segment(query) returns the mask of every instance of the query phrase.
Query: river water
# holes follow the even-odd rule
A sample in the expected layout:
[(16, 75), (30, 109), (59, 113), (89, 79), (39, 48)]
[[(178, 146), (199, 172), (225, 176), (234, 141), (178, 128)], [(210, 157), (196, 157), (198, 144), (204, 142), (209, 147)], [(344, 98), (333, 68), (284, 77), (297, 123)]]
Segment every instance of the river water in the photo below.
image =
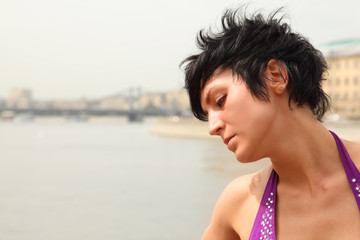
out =
[(81, 239), (134, 240), (172, 240), (199, 239), (209, 222), (215, 202), (222, 190), (231, 179), (256, 170), (267, 164), (266, 160), (246, 165), (237, 163), (233, 156), (220, 141), (164, 137), (151, 134), (153, 123), (138, 123), (114, 122), (106, 123), (42, 122), (19, 123), (15, 122), (0, 122), (0, 240), (77, 240)]
[(199, 239), (210, 219), (212, 209), (218, 196), (229, 181), (236, 176), (257, 168), (259, 164), (244, 170), (218, 141), (185, 139), (156, 136), (151, 133), (153, 123), (139, 123), (131, 124), (123, 122), (115, 123), (39, 122), (22, 123), (12, 122), (1, 122), (0, 130), (0, 239), (13, 240), (77, 240), (81, 239), (168, 240)]

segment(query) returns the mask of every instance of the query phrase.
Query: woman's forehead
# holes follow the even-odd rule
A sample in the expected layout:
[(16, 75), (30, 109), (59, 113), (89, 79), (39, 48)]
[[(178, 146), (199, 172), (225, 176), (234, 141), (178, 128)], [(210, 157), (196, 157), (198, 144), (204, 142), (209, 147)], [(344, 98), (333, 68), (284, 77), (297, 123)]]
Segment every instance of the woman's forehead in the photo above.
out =
[(208, 96), (212, 89), (218, 86), (222, 85), (227, 82), (230, 81), (234, 80), (235, 76), (233, 74), (232, 70), (229, 68), (221, 71), (219, 71), (214, 73), (211, 77), (205, 84), (202, 89), (200, 93), (201, 95), (201, 104), (206, 103), (207, 101)]

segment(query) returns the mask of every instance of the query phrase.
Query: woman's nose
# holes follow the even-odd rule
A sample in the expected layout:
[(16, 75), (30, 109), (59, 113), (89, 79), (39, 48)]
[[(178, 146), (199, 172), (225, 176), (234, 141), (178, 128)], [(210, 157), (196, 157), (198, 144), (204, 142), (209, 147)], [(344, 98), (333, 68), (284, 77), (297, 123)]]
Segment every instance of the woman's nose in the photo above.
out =
[(208, 119), (208, 131), (210, 135), (220, 135), (220, 133), (224, 126), (224, 122), (215, 114), (210, 114), (209, 112)]

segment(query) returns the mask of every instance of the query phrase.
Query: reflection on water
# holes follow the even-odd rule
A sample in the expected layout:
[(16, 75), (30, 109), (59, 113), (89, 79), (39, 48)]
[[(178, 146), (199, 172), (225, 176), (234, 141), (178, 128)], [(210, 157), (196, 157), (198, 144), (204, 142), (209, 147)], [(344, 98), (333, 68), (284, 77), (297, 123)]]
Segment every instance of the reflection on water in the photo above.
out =
[[(249, 164), (237, 163), (232, 153), (228, 152), (223, 144), (215, 140), (203, 140), (163, 137), (150, 134), (153, 125), (148, 123), (142, 124), (129, 124), (122, 122), (94, 123), (35, 122), (33, 123), (0, 123), (0, 239), (24, 240), (63, 239), (71, 240), (86, 239), (168, 240), (199, 239), (210, 219), (212, 210), (218, 196), (227, 183), (232, 179), (243, 174), (254, 171), (268, 163), (264, 162)], [(358, 128), (344, 128), (344, 134), (357, 133)]]

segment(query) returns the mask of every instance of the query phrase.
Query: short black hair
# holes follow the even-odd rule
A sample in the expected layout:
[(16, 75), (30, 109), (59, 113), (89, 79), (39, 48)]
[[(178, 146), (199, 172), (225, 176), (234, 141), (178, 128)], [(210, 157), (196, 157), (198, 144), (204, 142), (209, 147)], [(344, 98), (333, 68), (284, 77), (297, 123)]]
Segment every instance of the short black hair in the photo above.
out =
[(313, 47), (309, 41), (298, 33), (292, 32), (290, 26), (283, 22), (284, 15), (277, 18), (282, 9), (281, 8), (270, 14), (266, 19), (259, 11), (248, 17), (243, 8), (225, 10), (221, 20), (221, 29), (216, 33), (210, 30), (206, 31), (202, 30), (198, 33), (197, 44), (201, 52), (186, 58), (181, 64), (185, 64), (185, 87), (188, 91), (192, 110), (195, 117), (206, 122), (207, 118), (201, 105), (201, 91), (217, 69), (231, 68), (234, 75), (241, 76), (253, 96), (262, 101), (269, 101), (269, 97), (263, 74), (268, 62), (272, 59), (283, 62), (288, 72), (289, 80), (287, 88), (289, 92), (289, 107), (292, 98), (296, 101), (298, 107), (308, 104), (316, 117), (320, 121), (330, 105), (328, 95), (322, 90), (322, 82), (328, 66), (321, 52)]

